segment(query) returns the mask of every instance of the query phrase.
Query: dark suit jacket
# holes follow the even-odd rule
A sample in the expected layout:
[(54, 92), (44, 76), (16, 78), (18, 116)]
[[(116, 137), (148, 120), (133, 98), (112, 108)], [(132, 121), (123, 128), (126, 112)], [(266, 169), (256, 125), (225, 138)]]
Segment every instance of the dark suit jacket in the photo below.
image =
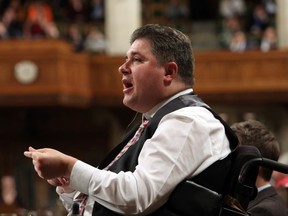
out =
[(252, 216), (287, 216), (287, 210), (283, 200), (277, 193), (275, 189), (271, 186), (263, 190), (258, 193), (255, 199), (250, 202), (248, 207), (248, 211), (251, 215)]

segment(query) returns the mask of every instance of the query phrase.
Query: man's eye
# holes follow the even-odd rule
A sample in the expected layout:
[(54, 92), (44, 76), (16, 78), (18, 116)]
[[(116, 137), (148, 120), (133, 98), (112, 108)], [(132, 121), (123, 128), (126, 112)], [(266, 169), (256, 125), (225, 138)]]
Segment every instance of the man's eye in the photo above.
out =
[(133, 61), (137, 62), (141, 62), (143, 61), (139, 58), (134, 58)]

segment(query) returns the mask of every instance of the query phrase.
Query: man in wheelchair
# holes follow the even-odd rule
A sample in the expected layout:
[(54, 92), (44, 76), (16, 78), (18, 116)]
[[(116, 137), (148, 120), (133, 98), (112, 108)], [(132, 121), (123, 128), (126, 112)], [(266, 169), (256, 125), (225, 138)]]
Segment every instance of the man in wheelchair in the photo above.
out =
[[(233, 132), (229, 130), (230, 128), (223, 122), (226, 128), (227, 137), (230, 137), (230, 142), (236, 141), (231, 139), (234, 131), (239, 141), (239, 145), (231, 152), (229, 156), (222, 161), (216, 162), (202, 173), (203, 178), (197, 176), (190, 180), (184, 182), (178, 186), (170, 198), (169, 203), (174, 212), (178, 213), (174, 215), (209, 216), (282, 216), (288, 215), (287, 210), (281, 197), (279, 196), (270, 182), (273, 170), (288, 174), (288, 165), (277, 162), (280, 152), (279, 144), (272, 132), (261, 123), (254, 120), (250, 120), (244, 122), (236, 123), (231, 126)], [(213, 169), (220, 170), (220, 175), (224, 173), (220, 169), (225, 169), (225, 165), (230, 170), (226, 179), (221, 178), (223, 183), (217, 182), (218, 186), (213, 185), (213, 180), (219, 179), (218, 175), (213, 178)], [(193, 194), (191, 197), (187, 194)]]

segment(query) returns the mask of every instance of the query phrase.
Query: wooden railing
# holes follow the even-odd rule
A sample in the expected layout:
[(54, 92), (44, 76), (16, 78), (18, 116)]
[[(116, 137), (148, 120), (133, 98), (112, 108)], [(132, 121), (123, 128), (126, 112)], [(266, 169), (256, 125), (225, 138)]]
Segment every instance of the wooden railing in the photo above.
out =
[[(41, 40), (37, 41), (21, 40), (13, 41), (0, 41), (0, 106), (48, 106), (52, 105), (69, 106), (86, 106), (97, 105), (122, 106), (122, 90), (121, 77), (118, 71), (118, 67), (124, 62), (124, 56), (120, 56), (90, 55), (86, 53), (79, 54), (74, 52), (69, 44), (63, 41), (55, 40)], [(196, 84), (195, 85), (195, 92), (207, 101), (215, 103), (241, 103), (245, 102), (270, 103), (288, 103), (288, 50), (278, 50), (265, 53), (258, 51), (252, 51), (241, 53), (232, 53), (228, 51), (196, 52), (195, 57), (196, 66), (195, 73)], [(36, 80), (27, 84), (23, 84), (16, 79), (15, 72), (15, 64), (27, 60), (36, 64), (38, 71)]]
[(198, 53), (195, 57), (196, 59), (196, 73), (195, 71), (196, 83), (195, 88), (198, 93), (211, 102), (221, 103), (225, 102), (234, 103), (240, 103), (244, 102), (255, 103), (279, 103), (288, 103), (288, 50), (279, 50), (275, 51), (266, 52), (256, 51), (249, 51), (241, 53), (221, 52)]
[[(87, 55), (83, 55), (74, 53), (71, 48), (66, 42), (55, 40), (17, 40), (13, 41), (0, 41), (0, 106), (11, 105), (26, 105), (30, 106), (37, 105), (61, 105), (74, 106), (89, 104), (91, 99), (90, 78), (90, 70)], [(24, 83), (17, 77), (15, 69), (16, 64), (24, 61), (28, 61), (34, 63), (38, 69), (34, 82)], [(29, 71), (25, 67), (19, 77), (24, 76), (24, 79), (34, 73)]]

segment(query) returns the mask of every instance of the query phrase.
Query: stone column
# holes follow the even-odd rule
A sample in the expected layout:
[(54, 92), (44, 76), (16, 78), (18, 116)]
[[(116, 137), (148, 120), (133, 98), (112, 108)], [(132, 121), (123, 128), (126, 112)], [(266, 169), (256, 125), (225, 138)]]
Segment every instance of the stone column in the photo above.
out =
[(277, 5), (276, 22), (277, 31), (278, 39), (278, 46), (280, 49), (287, 48), (288, 48), (288, 1), (286, 0), (276, 0)]
[(105, 0), (105, 33), (107, 41), (107, 51), (108, 55), (124, 55), (129, 47), (129, 40), (132, 32), (141, 25), (141, 0)]

